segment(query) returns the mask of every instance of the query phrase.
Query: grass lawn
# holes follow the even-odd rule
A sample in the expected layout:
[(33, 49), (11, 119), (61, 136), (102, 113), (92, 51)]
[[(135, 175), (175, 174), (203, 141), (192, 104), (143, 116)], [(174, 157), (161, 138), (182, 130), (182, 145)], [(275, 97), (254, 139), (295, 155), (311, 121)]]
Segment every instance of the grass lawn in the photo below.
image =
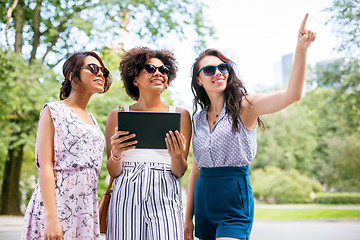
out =
[(293, 207), (284, 205), (281, 208), (277, 207), (272, 208), (270, 207), (255, 207), (255, 219), (260, 220), (299, 220), (322, 219), (360, 219), (360, 210), (359, 206), (355, 206), (353, 209), (347, 207), (345, 209), (338, 206), (331, 205), (333, 206), (314, 205), (306, 206), (302, 208), (297, 206)]

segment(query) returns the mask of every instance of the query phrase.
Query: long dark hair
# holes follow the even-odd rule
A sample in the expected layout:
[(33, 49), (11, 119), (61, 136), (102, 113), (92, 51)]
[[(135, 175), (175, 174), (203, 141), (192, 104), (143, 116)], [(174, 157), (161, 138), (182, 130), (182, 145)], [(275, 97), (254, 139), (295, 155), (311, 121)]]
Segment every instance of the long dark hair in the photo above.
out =
[[(202, 110), (211, 103), (209, 98), (204, 88), (197, 84), (197, 79), (200, 68), (199, 64), (202, 59), (207, 56), (213, 56), (217, 57), (222, 61), (230, 65), (230, 70), (229, 75), (227, 81), (227, 86), (224, 92), (226, 105), (226, 113), (230, 114), (232, 118), (232, 132), (238, 132), (239, 128), (240, 114), (242, 106), (241, 103), (244, 98), (248, 102), (247, 96), (248, 94), (241, 80), (236, 75), (234, 68), (236, 64), (226, 57), (219, 51), (215, 49), (207, 49), (201, 53), (195, 61), (192, 67), (192, 78), (191, 87), (194, 98), (193, 102), (194, 108), (193, 116), (197, 111), (199, 104)], [(257, 120), (260, 129), (265, 130), (265, 126), (259, 117)]]
[[(90, 56), (94, 57), (98, 60), (102, 67), (106, 67), (101, 59), (96, 53), (91, 51), (86, 51), (88, 52), (79, 52), (72, 55), (66, 60), (63, 66), (63, 73), (64, 79), (62, 83), (62, 86), (60, 90), (60, 100), (63, 100), (69, 97), (72, 88), (72, 84), (76, 84), (76, 85), (80, 83), (80, 70), (83, 65), (85, 57)], [(112, 83), (110, 73), (105, 79), (104, 89), (103, 93), (105, 93), (110, 88), (111, 84)], [(70, 81), (70, 76), (72, 72), (72, 77)]]

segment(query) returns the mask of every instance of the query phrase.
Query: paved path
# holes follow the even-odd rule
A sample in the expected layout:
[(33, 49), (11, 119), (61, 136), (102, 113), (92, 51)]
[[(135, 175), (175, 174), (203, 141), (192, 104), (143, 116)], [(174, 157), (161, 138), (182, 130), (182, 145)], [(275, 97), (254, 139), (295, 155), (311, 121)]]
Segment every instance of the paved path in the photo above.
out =
[(337, 240), (341, 239), (352, 240), (360, 240), (360, 220), (339, 220), (335, 221), (317, 220), (295, 221), (256, 221), (255, 219), (251, 237), (252, 240), (324, 240)]
[[(324, 239), (329, 240), (336, 240), (340, 239), (353, 240), (360, 240), (360, 220), (341, 220), (333, 221), (317, 220), (295, 221), (271, 221), (255, 220), (253, 230), (251, 236), (251, 240), (304, 240), (302, 239), (311, 240), (320, 240)], [(0, 216), (0, 240), (16, 240), (20, 239), (22, 225), (23, 221), (23, 217)], [(102, 239), (106, 239), (103, 236)]]

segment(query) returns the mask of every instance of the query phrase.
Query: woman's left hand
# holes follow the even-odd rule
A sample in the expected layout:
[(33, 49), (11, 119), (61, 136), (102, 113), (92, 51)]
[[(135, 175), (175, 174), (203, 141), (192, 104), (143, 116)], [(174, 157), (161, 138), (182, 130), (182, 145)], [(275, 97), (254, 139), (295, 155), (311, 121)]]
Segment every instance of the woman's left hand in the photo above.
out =
[(183, 158), (183, 155), (185, 151), (186, 147), (186, 139), (183, 134), (179, 133), (176, 129), (175, 134), (174, 132), (170, 130), (166, 135), (166, 136), (165, 140), (168, 151), (171, 157), (179, 158)]

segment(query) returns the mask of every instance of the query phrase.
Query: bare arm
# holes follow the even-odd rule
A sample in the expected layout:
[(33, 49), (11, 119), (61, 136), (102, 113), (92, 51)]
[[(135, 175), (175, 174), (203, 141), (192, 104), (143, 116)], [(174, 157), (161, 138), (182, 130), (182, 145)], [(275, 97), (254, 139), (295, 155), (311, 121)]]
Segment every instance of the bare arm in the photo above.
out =
[(185, 217), (184, 222), (184, 239), (186, 240), (190, 239), (194, 239), (193, 233), (194, 229), (193, 219), (194, 211), (194, 197), (195, 183), (200, 173), (200, 172), (196, 161), (194, 157), (188, 185), (188, 191), (186, 209)]
[(135, 146), (129, 146), (138, 143), (135, 141), (124, 143), (123, 142), (135, 136), (126, 131), (117, 131), (117, 117), (118, 107), (109, 113), (108, 118), (106, 124), (106, 135), (107, 157), (108, 157), (107, 168), (109, 173), (112, 177), (116, 177), (120, 175), (122, 171), (122, 161), (121, 159), (124, 151), (135, 148)]
[(249, 102), (243, 100), (243, 105), (244, 109), (242, 113), (242, 118), (245, 125), (249, 128), (254, 128), (257, 119), (260, 115), (273, 113), (281, 110), (300, 99), (303, 90), (306, 68), (306, 56), (307, 50), (310, 45), (315, 39), (316, 33), (310, 31), (305, 29), (305, 26), (308, 14), (306, 14), (302, 22), (298, 35), (298, 40), (295, 52), (295, 57), (287, 88), (270, 94), (257, 94), (249, 95), (248, 98)]
[(47, 238), (51, 239), (52, 238), (63, 239), (62, 231), (62, 227), (58, 219), (55, 196), (55, 184), (53, 167), (54, 151), (54, 133), (55, 129), (52, 121), (50, 111), (48, 107), (46, 107), (40, 117), (38, 125), (37, 136), (37, 142), (39, 169), (39, 180), (41, 192), (41, 196), (43, 201), (46, 214), (46, 219), (44, 231), (45, 239)]
[(175, 133), (171, 131), (166, 136), (165, 140), (168, 151), (171, 157), (171, 170), (174, 175), (179, 178), (183, 176), (187, 168), (187, 158), (190, 144), (192, 127), (191, 129), (191, 121), (189, 112), (186, 110), (181, 108), (177, 108), (177, 111), (181, 113), (181, 134), (177, 130)]

